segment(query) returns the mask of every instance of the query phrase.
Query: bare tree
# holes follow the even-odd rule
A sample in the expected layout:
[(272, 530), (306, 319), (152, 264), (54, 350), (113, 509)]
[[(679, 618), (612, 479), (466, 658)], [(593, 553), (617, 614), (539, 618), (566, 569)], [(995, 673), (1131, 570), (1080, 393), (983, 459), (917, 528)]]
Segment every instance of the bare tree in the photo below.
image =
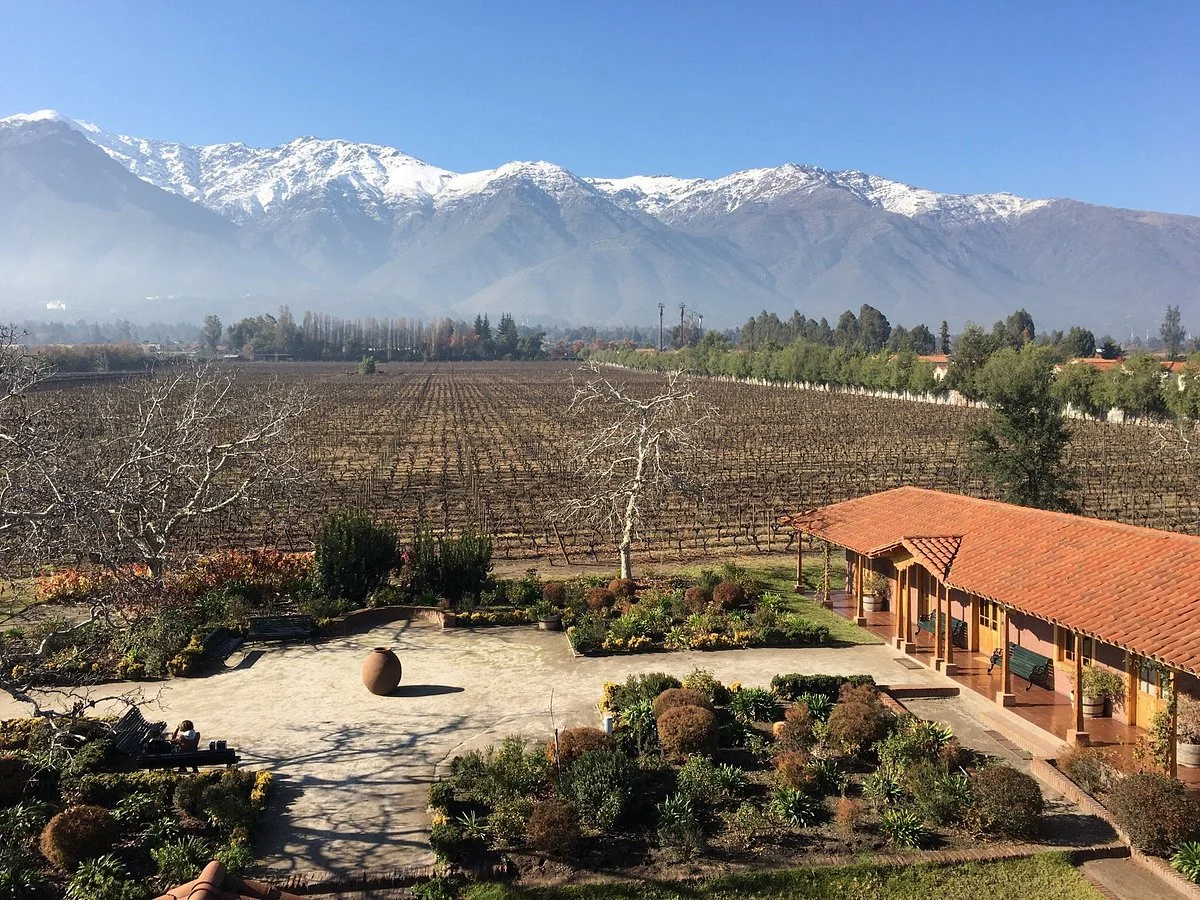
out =
[[(194, 537), (213, 516), (240, 505), (283, 497), (305, 475), (289, 435), (293, 424), (306, 408), (306, 396), (273, 382), (261, 388), (244, 383), (234, 371), (193, 364), (161, 375), (132, 379), (113, 388), (59, 389), (44, 384), (51, 374), (36, 356), (20, 346), (15, 328), (2, 326), (0, 334), (0, 564), (9, 577), (45, 564), (82, 560), (109, 575), (90, 599), (90, 615), (48, 623), (23, 637), (0, 638), (0, 689), (47, 715), (35, 698), (34, 687), (63, 680), (47, 673), (45, 662), (57, 651), (72, 646), (85, 656), (127, 633), (139, 617), (154, 616), (165, 569), (181, 557), (180, 539), (191, 530)], [(69, 677), (64, 688), (79, 688), (97, 679), (83, 673)], [(82, 693), (56, 699), (86, 709), (91, 701)], [(152, 580), (131, 576), (129, 563), (145, 564)], [(85, 416), (75, 407), (82, 403), (93, 404)]]
[(699, 402), (692, 382), (680, 371), (669, 373), (655, 395), (643, 397), (612, 381), (593, 363), (582, 368), (587, 381), (576, 389), (570, 410), (581, 418), (591, 412), (593, 420), (584, 426), (589, 432), (574, 448), (574, 463), (586, 489), (586, 495), (569, 501), (563, 517), (582, 517), (610, 530), (618, 539), (621, 578), (632, 578), (631, 548), (649, 502), (669, 493), (689, 489), (697, 483), (692, 467), (698, 453), (697, 426), (711, 415), (711, 410)]

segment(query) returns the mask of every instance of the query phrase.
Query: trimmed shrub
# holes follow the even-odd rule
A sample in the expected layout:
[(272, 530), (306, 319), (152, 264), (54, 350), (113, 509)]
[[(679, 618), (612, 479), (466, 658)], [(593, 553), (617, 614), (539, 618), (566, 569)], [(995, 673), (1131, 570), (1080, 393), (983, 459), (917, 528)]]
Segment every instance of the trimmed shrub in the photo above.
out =
[(800, 703), (788, 708), (782, 723), (776, 723), (774, 730), (777, 752), (808, 750), (815, 742), (814, 721), (806, 704)]
[(869, 675), (841, 676), (820, 674), (814, 675), (792, 674), (778, 674), (772, 678), (771, 687), (783, 700), (796, 701), (805, 693), (823, 694), (833, 702), (838, 699), (840, 690), (844, 684), (856, 685), (875, 685), (874, 678)]
[(611, 592), (604, 588), (590, 588), (584, 594), (584, 601), (589, 610), (596, 611), (602, 611), (610, 608), (616, 603), (616, 598)]
[(730, 701), (730, 690), (717, 679), (712, 671), (698, 667), (695, 667), (682, 681), (682, 687), (689, 690), (697, 691), (709, 699), (713, 705), (715, 712), (715, 706), (724, 705)]
[[(614, 748), (613, 739), (599, 728), (582, 726), (562, 730), (559, 734), (557, 754), (561, 766), (568, 766), (585, 753), (595, 750), (605, 750)], [(546, 759), (550, 765), (554, 765), (556, 752), (554, 739), (552, 737), (547, 743), (545, 750)]]
[(772, 760), (772, 764), (779, 780), (785, 787), (811, 793), (815, 786), (815, 776), (809, 768), (811, 758), (808, 753), (801, 751), (791, 751), (777, 754)]
[(1101, 749), (1073, 743), (1057, 760), (1058, 767), (1077, 785), (1093, 796), (1098, 796), (1109, 788), (1117, 774), (1108, 761), (1108, 757)]
[(532, 848), (551, 855), (573, 856), (577, 849), (580, 839), (580, 828), (578, 815), (570, 804), (560, 798), (551, 798), (534, 804), (525, 832), (525, 841)]
[(727, 580), (720, 583), (713, 589), (712, 595), (713, 603), (723, 609), (737, 609), (745, 607), (747, 603), (747, 597), (745, 589), (741, 583)]
[(703, 706), (672, 706), (657, 717), (657, 729), (660, 743), (668, 757), (681, 759), (695, 753), (711, 754), (716, 746), (717, 728), (716, 717), (712, 711)]
[(850, 841), (861, 827), (866, 815), (866, 806), (862, 801), (841, 795), (836, 802), (833, 820), (833, 827), (838, 837), (845, 841)]
[(840, 690), (839, 701), (831, 712), (828, 721), (828, 733), (830, 741), (844, 753), (855, 756), (886, 735), (892, 716), (888, 709), (884, 706), (876, 690), (870, 685), (855, 685), (845, 684)]
[(706, 695), (697, 690), (682, 687), (668, 689), (664, 691), (655, 698), (653, 708), (656, 719), (660, 719), (666, 711), (673, 708), (684, 706), (701, 707), (713, 712), (713, 704)]
[(699, 586), (693, 586), (686, 589), (684, 593), (683, 600), (685, 608), (689, 614), (698, 614), (704, 612), (712, 601), (712, 593), (709, 589)]
[(591, 750), (582, 755), (563, 771), (559, 781), (559, 792), (574, 805), (581, 822), (602, 831), (610, 831), (630, 809), (640, 790), (640, 773), (635, 764), (623, 753), (617, 750)]
[(616, 598), (632, 602), (634, 600), (636, 591), (636, 582), (632, 579), (624, 579), (619, 578), (611, 580), (607, 587), (608, 592)]
[(1027, 774), (1003, 765), (992, 765), (976, 771), (971, 779), (970, 787), (972, 799), (966, 818), (967, 824), (976, 832), (1004, 838), (1017, 839), (1036, 837), (1040, 832), (1045, 803), (1036, 780)]
[(1200, 810), (1195, 802), (1188, 798), (1182, 783), (1161, 773), (1138, 773), (1126, 776), (1117, 781), (1108, 795), (1106, 804), (1112, 813), (1116, 824), (1124, 830), (1138, 850), (1163, 857), (1184, 842), (1200, 837)]
[(567, 586), (561, 582), (548, 582), (542, 586), (542, 598), (553, 606), (560, 609), (566, 606), (568, 601)]
[(40, 848), (43, 855), (56, 865), (65, 870), (72, 871), (83, 861), (102, 855), (112, 847), (118, 835), (118, 827), (115, 819), (106, 809), (96, 806), (76, 806), (67, 808), (53, 817), (44, 828), (40, 837)]
[(10, 753), (0, 754), (0, 808), (17, 802), (21, 798), (34, 775), (34, 769), (24, 757)]
[(334, 514), (325, 519), (315, 538), (315, 558), (317, 570), (317, 585), (325, 595), (357, 605), (363, 604), (369, 594), (385, 583), (397, 559), (397, 540), (393, 528), (375, 523), (366, 513), (353, 512), (348, 514)]

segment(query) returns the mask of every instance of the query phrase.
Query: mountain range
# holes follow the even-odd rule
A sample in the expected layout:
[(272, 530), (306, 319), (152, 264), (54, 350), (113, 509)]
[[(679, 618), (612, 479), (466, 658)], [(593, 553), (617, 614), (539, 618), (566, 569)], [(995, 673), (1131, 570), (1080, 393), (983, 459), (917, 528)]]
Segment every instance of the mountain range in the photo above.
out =
[(0, 307), (18, 314), (193, 319), (211, 311), (227, 316), (257, 314), (281, 303), (347, 314), (464, 316), (509, 311), (520, 321), (589, 324), (649, 324), (662, 302), (674, 310), (682, 302), (716, 326), (734, 325), (761, 310), (831, 317), (869, 302), (900, 324), (990, 322), (1024, 305), (1044, 328), (1084, 324), (1119, 336), (1157, 324), (1168, 303), (1196, 311), (1200, 288), (1200, 218), (1102, 207), (1065, 199), (1026, 199), (1009, 194), (949, 195), (862, 173), (790, 164), (707, 179), (648, 176), (587, 179), (549, 162), (510, 162), (488, 171), (456, 174), (387, 146), (304, 137), (270, 149), (236, 143), (194, 146), (122, 135), (48, 111), (0, 119)]

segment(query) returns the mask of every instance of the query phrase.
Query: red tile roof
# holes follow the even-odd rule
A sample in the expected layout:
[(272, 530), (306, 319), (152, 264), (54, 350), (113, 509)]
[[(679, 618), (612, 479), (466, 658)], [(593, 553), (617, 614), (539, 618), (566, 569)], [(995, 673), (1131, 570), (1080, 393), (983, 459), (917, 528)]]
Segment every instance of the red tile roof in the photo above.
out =
[(903, 487), (798, 514), (787, 519), (793, 526), (865, 555), (882, 555), (902, 545), (951, 586), (1191, 672), (1200, 675), (1200, 537), (1012, 505), (912, 487)]

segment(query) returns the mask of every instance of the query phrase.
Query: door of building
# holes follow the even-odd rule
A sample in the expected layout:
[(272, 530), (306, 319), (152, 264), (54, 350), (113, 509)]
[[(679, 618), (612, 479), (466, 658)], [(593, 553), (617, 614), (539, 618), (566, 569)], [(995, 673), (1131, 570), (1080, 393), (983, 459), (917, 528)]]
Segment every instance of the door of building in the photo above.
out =
[(1003, 640), (1001, 632), (1002, 612), (1000, 605), (996, 602), (980, 598), (977, 602), (978, 608), (979, 653), (990, 655), (994, 650), (1001, 647)]
[(1151, 728), (1153, 716), (1165, 705), (1170, 689), (1169, 675), (1158, 670), (1146, 660), (1140, 660), (1138, 665), (1135, 698), (1134, 722), (1138, 727), (1147, 729)]

